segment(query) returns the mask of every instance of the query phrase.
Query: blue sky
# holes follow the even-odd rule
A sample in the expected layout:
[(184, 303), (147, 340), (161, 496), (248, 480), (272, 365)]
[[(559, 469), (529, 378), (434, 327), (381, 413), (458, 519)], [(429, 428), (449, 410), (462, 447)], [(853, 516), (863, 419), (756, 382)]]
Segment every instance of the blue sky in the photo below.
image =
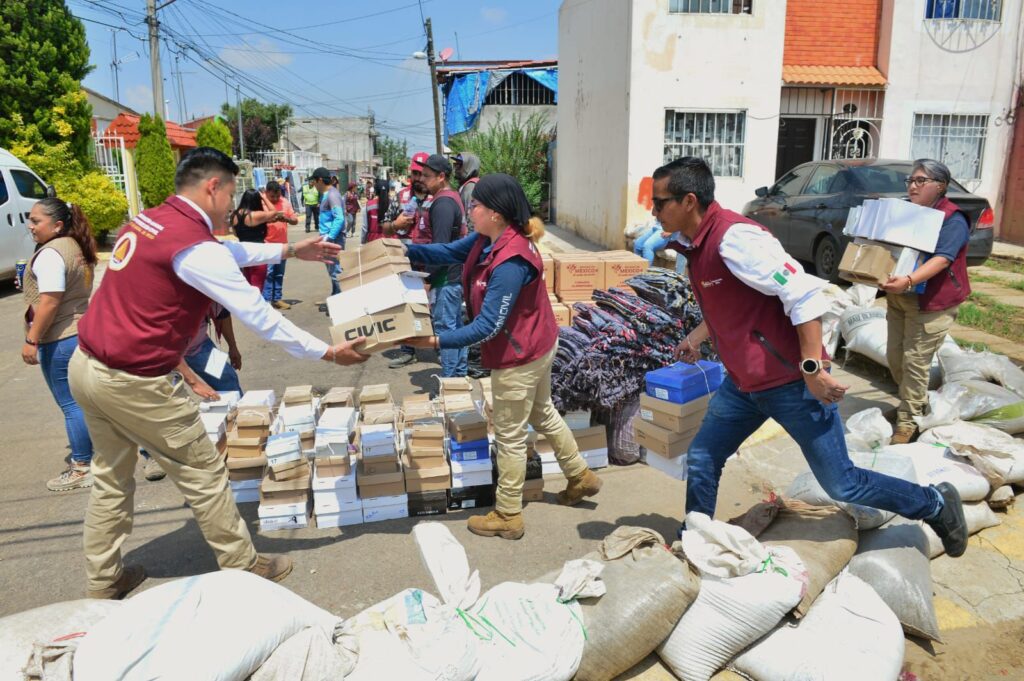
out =
[[(177, 0), (159, 13), (165, 39), (161, 45), (165, 95), (171, 120), (178, 121), (181, 99), (189, 118), (212, 114), (225, 102), (225, 78), (233, 103), (236, 83), (241, 85), (242, 95), (291, 104), (297, 116), (365, 115), (372, 106), (382, 134), (407, 139), (415, 150), (432, 148), (433, 116), (426, 61), (412, 59), (412, 53), (425, 48), (420, 5), (416, 0), (294, 2), (261, 0)], [(456, 51), (452, 59), (539, 59), (557, 57), (557, 12), (561, 0), (421, 0), (423, 16), (431, 18), (437, 53), (447, 46)], [(85, 21), (94, 69), (83, 84), (109, 97), (115, 95), (111, 71), (113, 36), (116, 31), (121, 101), (141, 112), (152, 110), (151, 84), (144, 18), (146, 0), (67, 0), (72, 12)], [(181, 98), (174, 71), (180, 68), (185, 93)]]

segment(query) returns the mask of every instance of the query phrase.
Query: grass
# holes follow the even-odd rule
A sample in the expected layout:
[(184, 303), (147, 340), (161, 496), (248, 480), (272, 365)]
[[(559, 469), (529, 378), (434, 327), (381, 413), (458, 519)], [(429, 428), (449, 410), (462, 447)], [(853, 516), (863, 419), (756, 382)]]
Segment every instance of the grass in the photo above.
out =
[(1024, 279), (1014, 280), (1006, 278), (975, 274), (971, 274), (969, 279), (973, 282), (990, 283), (1024, 292)]
[(1011, 273), (1020, 274), (1024, 274), (1024, 263), (1013, 260), (997, 258), (989, 258), (984, 264), (985, 267)]
[(999, 303), (994, 297), (976, 292), (971, 294), (968, 300), (960, 306), (957, 318), (957, 323), (1017, 342), (1024, 342), (1024, 308)]
[(989, 347), (987, 344), (979, 342), (974, 342), (954, 337), (954, 340), (957, 344), (960, 347), (967, 350), (978, 351), (988, 351)]

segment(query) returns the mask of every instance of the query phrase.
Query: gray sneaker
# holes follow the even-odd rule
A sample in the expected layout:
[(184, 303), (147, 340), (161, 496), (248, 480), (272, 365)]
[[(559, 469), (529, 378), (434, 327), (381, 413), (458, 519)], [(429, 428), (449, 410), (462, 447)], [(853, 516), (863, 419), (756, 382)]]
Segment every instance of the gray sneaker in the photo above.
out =
[(403, 367), (416, 362), (417, 360), (415, 354), (408, 354), (404, 353), (397, 358), (390, 361), (387, 367), (394, 369)]
[(93, 479), (89, 465), (84, 466), (72, 463), (67, 469), (58, 476), (48, 481), (46, 485), (49, 491), (58, 492), (64, 492), (73, 490), (79, 488), (90, 488), (93, 484)]
[(147, 481), (157, 481), (161, 480), (166, 476), (165, 472), (157, 461), (154, 458), (150, 457), (145, 459), (144, 468), (144, 476)]

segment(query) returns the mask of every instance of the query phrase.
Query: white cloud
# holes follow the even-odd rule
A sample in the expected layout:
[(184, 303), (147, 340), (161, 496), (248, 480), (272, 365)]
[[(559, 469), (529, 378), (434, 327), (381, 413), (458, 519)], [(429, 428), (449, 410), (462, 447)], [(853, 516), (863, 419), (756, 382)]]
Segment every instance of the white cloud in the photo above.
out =
[(505, 9), (497, 7), (482, 7), (480, 11), (483, 19), (488, 23), (497, 25), (504, 23), (508, 15), (507, 11)]
[(128, 88), (121, 93), (121, 99), (124, 104), (140, 113), (152, 112), (153, 102), (153, 97), (152, 88), (147, 85), (140, 84)]
[(259, 69), (284, 66), (291, 64), (294, 60), (294, 55), (283, 53), (279, 45), (265, 38), (261, 38), (257, 41), (246, 44), (222, 48), (219, 53), (219, 57), (228, 64), (234, 67), (242, 69)]

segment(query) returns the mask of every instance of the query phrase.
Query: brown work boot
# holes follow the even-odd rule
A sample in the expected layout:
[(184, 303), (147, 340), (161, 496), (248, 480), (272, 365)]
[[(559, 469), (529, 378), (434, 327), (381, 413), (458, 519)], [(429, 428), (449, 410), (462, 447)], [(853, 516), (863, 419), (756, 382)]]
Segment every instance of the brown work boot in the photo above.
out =
[(480, 536), (498, 536), (505, 539), (520, 539), (524, 534), (525, 530), (521, 513), (515, 514), (503, 514), (495, 509), (484, 516), (474, 516), (468, 519), (467, 524), (469, 531)]
[(890, 441), (890, 445), (900, 445), (910, 443), (915, 437), (917, 433), (917, 428), (913, 426), (900, 426), (895, 431)]
[(120, 600), (142, 583), (147, 577), (146, 573), (143, 567), (138, 565), (132, 566), (125, 566), (120, 577), (112, 584), (108, 587), (96, 590), (89, 590), (87, 596), (90, 599), (97, 599)]
[(558, 493), (557, 497), (559, 504), (571, 506), (577, 504), (586, 497), (596, 496), (604, 482), (589, 468), (582, 474), (574, 478), (569, 479), (566, 489)]
[(286, 555), (259, 554), (255, 564), (247, 570), (247, 571), (276, 583), (282, 581), (289, 575), (293, 568), (293, 561)]
[(283, 300), (277, 300), (272, 303), (272, 307), (278, 310), (287, 310), (291, 309), (291, 305)]

